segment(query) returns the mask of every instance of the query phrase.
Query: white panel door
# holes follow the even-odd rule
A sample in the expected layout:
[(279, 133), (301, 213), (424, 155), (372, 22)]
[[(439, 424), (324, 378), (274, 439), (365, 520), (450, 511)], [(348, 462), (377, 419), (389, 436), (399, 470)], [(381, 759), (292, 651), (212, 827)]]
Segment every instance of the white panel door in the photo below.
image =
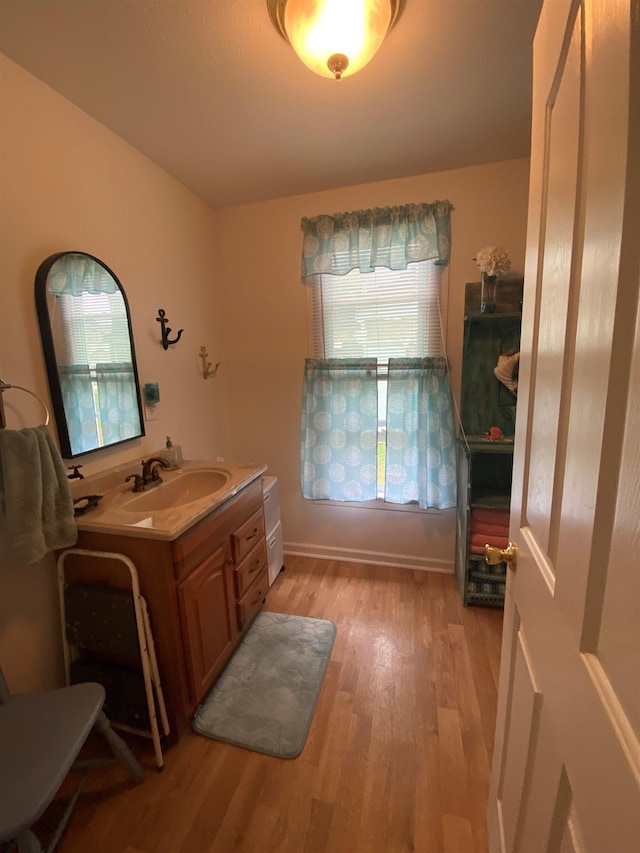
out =
[(585, 853), (639, 853), (640, 845), (640, 325), (640, 13), (637, 0), (545, 0), (535, 40), (531, 181), (510, 534), (518, 548), (517, 567), (508, 578), (495, 746), (488, 814), (491, 853), (578, 851)]

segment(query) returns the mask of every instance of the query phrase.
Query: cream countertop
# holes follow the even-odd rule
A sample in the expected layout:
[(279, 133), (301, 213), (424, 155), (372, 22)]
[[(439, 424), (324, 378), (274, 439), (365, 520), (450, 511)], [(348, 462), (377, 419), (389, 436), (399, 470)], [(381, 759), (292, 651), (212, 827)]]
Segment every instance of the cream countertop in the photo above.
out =
[[(268, 466), (254, 463), (232, 463), (192, 460), (185, 460), (180, 469), (173, 471), (161, 469), (160, 473), (163, 483), (139, 495), (159, 495), (164, 487), (177, 481), (186, 475), (198, 472), (220, 472), (226, 474), (227, 482), (216, 491), (191, 501), (167, 508), (142, 511), (126, 508), (128, 503), (135, 507), (137, 495), (132, 494), (132, 482), (124, 483), (126, 476), (141, 473), (141, 463), (130, 462), (101, 473), (70, 482), (73, 498), (97, 494), (104, 495), (98, 506), (75, 519), (79, 530), (169, 541), (174, 540), (211, 512), (222, 507), (226, 502), (266, 471)], [(172, 485), (172, 491), (179, 485)]]

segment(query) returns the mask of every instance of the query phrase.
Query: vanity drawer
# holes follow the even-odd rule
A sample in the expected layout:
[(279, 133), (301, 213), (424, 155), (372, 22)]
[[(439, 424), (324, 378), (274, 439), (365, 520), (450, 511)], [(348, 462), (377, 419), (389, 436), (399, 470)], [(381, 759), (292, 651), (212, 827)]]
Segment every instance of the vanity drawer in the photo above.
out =
[(236, 594), (238, 599), (242, 598), (252, 584), (267, 564), (267, 557), (266, 542), (263, 536), (259, 542), (234, 570)]
[(235, 564), (239, 565), (244, 558), (256, 545), (260, 540), (265, 538), (264, 516), (262, 506), (243, 524), (232, 534), (232, 544), (233, 556)]
[(248, 590), (242, 599), (238, 601), (237, 608), (238, 627), (241, 632), (251, 623), (261, 608), (269, 587), (267, 570), (265, 565), (260, 575)]

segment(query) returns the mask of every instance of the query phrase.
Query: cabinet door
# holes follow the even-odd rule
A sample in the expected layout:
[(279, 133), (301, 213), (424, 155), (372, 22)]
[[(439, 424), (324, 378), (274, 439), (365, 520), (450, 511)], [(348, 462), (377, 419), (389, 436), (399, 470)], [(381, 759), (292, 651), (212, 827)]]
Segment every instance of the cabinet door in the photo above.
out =
[(201, 700), (229, 656), (233, 643), (235, 631), (230, 603), (234, 598), (230, 585), (231, 581), (231, 558), (229, 546), (225, 543), (199, 565), (178, 587), (191, 699), (196, 703)]

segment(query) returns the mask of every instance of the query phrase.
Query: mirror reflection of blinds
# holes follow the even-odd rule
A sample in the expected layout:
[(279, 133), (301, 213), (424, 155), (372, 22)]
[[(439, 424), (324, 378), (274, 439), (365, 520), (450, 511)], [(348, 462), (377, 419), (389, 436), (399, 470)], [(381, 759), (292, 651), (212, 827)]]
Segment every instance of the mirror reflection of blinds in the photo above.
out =
[(319, 358), (391, 358), (437, 356), (444, 354), (444, 343), (442, 339), (440, 312), (442, 289), (442, 268), (431, 261), (423, 261), (408, 265), (407, 270), (391, 270), (378, 267), (374, 272), (365, 273), (355, 270), (344, 276), (321, 275), (321, 285), (313, 289), (313, 356)]
[(119, 290), (114, 293), (90, 293), (84, 292), (80, 295), (61, 294), (58, 299), (68, 333), (68, 350), (66, 354), (71, 363), (89, 365), (92, 369), (98, 364), (131, 363), (131, 351), (126, 311), (123, 298)]

